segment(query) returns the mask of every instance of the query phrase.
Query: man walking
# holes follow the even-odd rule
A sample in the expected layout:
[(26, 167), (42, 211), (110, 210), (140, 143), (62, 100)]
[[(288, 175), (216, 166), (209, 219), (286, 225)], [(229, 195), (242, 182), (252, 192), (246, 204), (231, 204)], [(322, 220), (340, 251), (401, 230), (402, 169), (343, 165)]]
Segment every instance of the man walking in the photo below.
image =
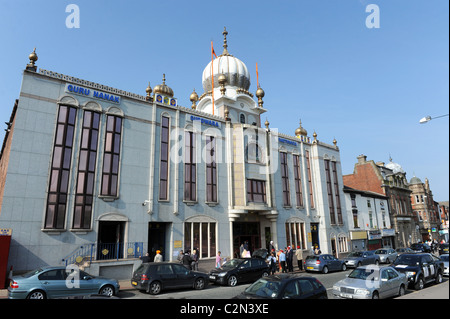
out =
[(281, 268), (282, 273), (285, 273), (286, 271), (286, 256), (284, 252), (280, 248), (279, 260)]
[(299, 271), (302, 271), (303, 269), (303, 252), (299, 245), (297, 247), (296, 252), (295, 252), (297, 260)]

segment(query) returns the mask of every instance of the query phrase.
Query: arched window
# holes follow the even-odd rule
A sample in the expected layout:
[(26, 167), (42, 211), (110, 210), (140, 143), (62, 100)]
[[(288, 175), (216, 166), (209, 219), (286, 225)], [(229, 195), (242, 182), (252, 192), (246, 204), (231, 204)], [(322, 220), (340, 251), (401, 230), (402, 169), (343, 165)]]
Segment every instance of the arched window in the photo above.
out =
[(244, 114), (240, 114), (240, 123), (245, 124), (246, 122), (245, 115)]

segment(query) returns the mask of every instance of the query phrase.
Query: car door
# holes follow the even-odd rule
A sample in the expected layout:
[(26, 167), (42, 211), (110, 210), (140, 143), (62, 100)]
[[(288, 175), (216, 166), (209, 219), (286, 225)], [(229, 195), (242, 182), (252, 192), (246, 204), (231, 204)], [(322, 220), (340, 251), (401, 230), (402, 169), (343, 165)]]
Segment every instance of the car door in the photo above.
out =
[(433, 264), (433, 260), (431, 256), (427, 254), (422, 256), (422, 268), (424, 276), (425, 281), (428, 281), (435, 277), (435, 268)]
[(63, 296), (68, 293), (69, 289), (66, 285), (65, 278), (63, 272), (64, 269), (51, 269), (44, 272), (38, 276), (38, 278), (42, 287), (46, 292), (47, 298), (54, 298)]
[(237, 273), (238, 281), (241, 282), (250, 281), (254, 278), (254, 274), (252, 274), (251, 259), (246, 259), (238, 266)]
[(172, 288), (177, 286), (177, 276), (173, 271), (170, 264), (161, 264), (156, 266), (156, 269), (155, 274), (157, 274), (164, 288)]
[(332, 270), (337, 271), (337, 270), (341, 270), (341, 263), (338, 258), (334, 257), (335, 256), (330, 255), (330, 260), (331, 258), (330, 262), (332, 265)]
[(177, 277), (177, 285), (180, 286), (185, 287), (189, 287), (193, 285), (194, 276), (190, 270), (189, 270), (185, 267), (181, 265), (177, 265), (173, 264), (175, 265), (171, 265), (172, 268)]
[(389, 276), (389, 280), (391, 284), (390, 296), (395, 296), (398, 294), (400, 287), (402, 279), (402, 278), (397, 271), (392, 268), (387, 268), (387, 272)]
[(298, 283), (300, 293), (298, 298), (303, 299), (314, 299), (318, 298), (318, 295), (316, 295), (314, 286), (313, 285), (311, 281), (307, 279), (300, 279), (298, 280), (297, 281), (297, 285)]

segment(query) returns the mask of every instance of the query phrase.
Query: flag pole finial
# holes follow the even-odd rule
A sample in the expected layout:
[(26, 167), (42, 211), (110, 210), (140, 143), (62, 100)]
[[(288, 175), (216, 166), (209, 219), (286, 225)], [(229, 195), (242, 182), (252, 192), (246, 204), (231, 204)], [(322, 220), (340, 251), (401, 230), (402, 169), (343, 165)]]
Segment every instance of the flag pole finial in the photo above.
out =
[(227, 48), (228, 47), (227, 42), (227, 37), (228, 33), (226, 29), (226, 27), (224, 27), (224, 31), (222, 33), (224, 37), (224, 42), (223, 46), (224, 50), (222, 54), (223, 55), (229, 55)]

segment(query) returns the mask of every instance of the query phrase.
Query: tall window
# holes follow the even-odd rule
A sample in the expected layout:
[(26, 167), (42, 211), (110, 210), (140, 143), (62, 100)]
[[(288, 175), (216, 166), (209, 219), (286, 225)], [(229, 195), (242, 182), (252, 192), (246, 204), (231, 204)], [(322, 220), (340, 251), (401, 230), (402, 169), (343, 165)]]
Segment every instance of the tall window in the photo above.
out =
[(330, 167), (330, 161), (328, 160), (324, 160), (325, 166), (325, 170), (328, 199), (330, 216), (330, 220), (331, 224), (336, 224), (335, 214), (335, 210), (334, 206), (332, 188), (331, 180)]
[(300, 249), (306, 249), (305, 224), (301, 222), (289, 222), (285, 224), (286, 234), (286, 241), (287, 245), (295, 248), (299, 245)]
[(92, 211), (96, 164), (98, 141), (100, 114), (92, 111), (85, 111), (84, 113), (82, 134), (79, 157), (77, 180), (73, 226), (74, 229), (89, 229), (91, 224)]
[(359, 228), (358, 217), (358, 212), (356, 204), (356, 195), (354, 194), (350, 194), (351, 197), (352, 209), (353, 220), (354, 228)]
[(186, 130), (185, 135), (185, 180), (184, 195), (184, 199), (188, 201), (196, 201), (196, 175), (195, 140), (195, 133)]
[(261, 203), (266, 203), (266, 196), (265, 181), (251, 179), (247, 179), (247, 200), (248, 202)]
[(206, 192), (207, 190), (206, 197), (206, 202), (217, 202), (217, 175), (216, 152), (216, 144), (215, 137), (211, 136), (207, 136), (206, 139)]
[(102, 180), (101, 195), (117, 197), (118, 193), (118, 185), (119, 165), (121, 140), (122, 122), (122, 118), (114, 115), (107, 115), (106, 132), (106, 137), (104, 150), (103, 165)]
[(161, 126), (161, 139), (160, 162), (160, 176), (159, 199), (161, 200), (168, 200), (168, 177), (169, 155), (169, 118), (164, 116), (163, 115)]
[(312, 176), (310, 164), (310, 155), (308, 150), (306, 150), (305, 153), (306, 157), (308, 181), (310, 196), (310, 204), (313, 209), (314, 207), (314, 200), (313, 191)]
[(341, 208), (340, 195), (338, 182), (337, 169), (336, 162), (332, 161), (334, 162), (331, 162), (333, 176), (334, 186), (334, 190), (336, 203), (336, 207), (338, 222), (338, 224), (343, 224), (342, 212)]
[(301, 180), (301, 175), (300, 164), (299, 155), (293, 155), (294, 165), (294, 172), (295, 184), (296, 196), (296, 200), (297, 206), (303, 206), (303, 198)]
[(65, 222), (65, 216), (68, 193), (69, 177), (70, 173), (74, 133), (77, 109), (73, 107), (61, 105), (59, 108), (52, 160), (50, 181), (49, 185), (46, 211), (45, 224), (45, 229), (63, 229)]
[(185, 251), (194, 249), (198, 250), (200, 258), (214, 257), (217, 253), (216, 248), (216, 222), (185, 222), (184, 241), (184, 247)]
[(282, 187), (283, 195), (283, 202), (284, 206), (290, 206), (290, 199), (289, 182), (287, 158), (287, 153), (283, 152), (280, 152), (281, 166)]

